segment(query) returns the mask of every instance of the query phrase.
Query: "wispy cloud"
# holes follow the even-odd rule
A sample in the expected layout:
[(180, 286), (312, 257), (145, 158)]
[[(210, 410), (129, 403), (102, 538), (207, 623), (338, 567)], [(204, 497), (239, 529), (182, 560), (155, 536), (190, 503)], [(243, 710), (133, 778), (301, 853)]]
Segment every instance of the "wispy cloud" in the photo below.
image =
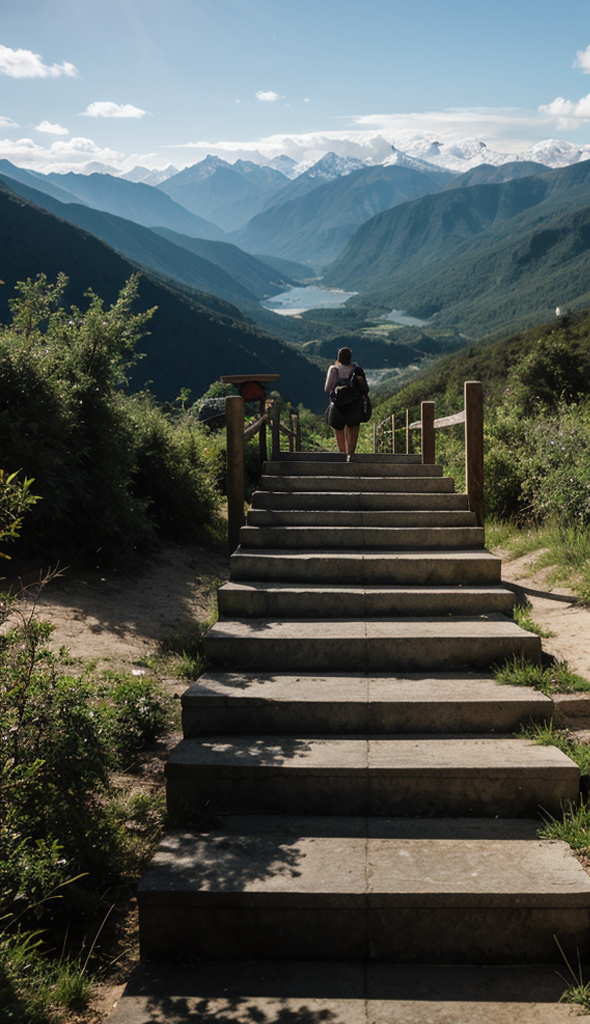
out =
[(109, 118), (133, 118), (137, 119), (145, 117), (148, 112), (129, 104), (119, 104), (109, 101), (98, 101), (89, 105), (85, 110), (81, 112), (81, 116)]
[(576, 51), (576, 58), (573, 65), (574, 68), (578, 68), (587, 74), (590, 73), (590, 45), (584, 50), (580, 50)]
[(263, 162), (285, 153), (298, 161), (318, 160), (329, 150), (338, 155), (380, 161), (391, 153), (391, 146), (401, 149), (418, 136), (447, 145), (470, 138), (484, 140), (490, 149), (503, 153), (519, 153), (547, 137), (549, 132), (555, 125), (555, 117), (541, 112), (512, 108), (454, 108), (411, 113), (355, 115), (340, 119), (349, 123), (340, 130), (311, 132), (303, 134), (278, 134), (241, 142), (221, 141), (213, 143), (205, 141), (191, 142), (165, 149), (191, 149), (197, 161), (212, 153), (230, 161), (240, 158)]
[(17, 78), (55, 78), (63, 76), (72, 77), (77, 77), (79, 73), (77, 69), (73, 64), (66, 62), (49, 65), (45, 63), (41, 55), (36, 54), (29, 50), (21, 49), (14, 49), (0, 44), (0, 72), (10, 77)]
[(255, 93), (257, 99), (262, 102), (267, 102), (271, 103), (276, 102), (281, 99), (280, 95), (273, 91), (262, 91), (260, 90)]
[(58, 124), (54, 124), (45, 120), (35, 126), (35, 130), (42, 133), (57, 135), (68, 135), (70, 130)]
[(5, 116), (0, 116), (0, 129), (5, 129), (18, 128), (19, 124), (9, 117)]

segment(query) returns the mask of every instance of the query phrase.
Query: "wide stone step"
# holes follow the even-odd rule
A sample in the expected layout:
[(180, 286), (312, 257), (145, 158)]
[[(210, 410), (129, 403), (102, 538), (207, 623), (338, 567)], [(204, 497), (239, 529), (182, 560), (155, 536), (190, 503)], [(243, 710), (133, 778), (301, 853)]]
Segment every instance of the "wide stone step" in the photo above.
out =
[(355, 618), (388, 616), (437, 617), (448, 615), (471, 616), (498, 613), (512, 617), (515, 597), (513, 592), (499, 586), (478, 587), (474, 586), (407, 587), (397, 586), (354, 586), (342, 584), (309, 585), (301, 583), (229, 582), (219, 589), (217, 597), (220, 616), (227, 618)]
[[(534, 822), (491, 820), (381, 820), (358, 818), (242, 818), (227, 818), (219, 831), (171, 833), (164, 838), (138, 892), (141, 954), (145, 958), (240, 958), (373, 961), (438, 964), (550, 963), (563, 962), (555, 939), (573, 964), (589, 955), (590, 879), (565, 843), (536, 839)], [(460, 1024), (465, 1019), (452, 1014), (438, 1019)]]
[(252, 497), (252, 509), (293, 510), (297, 512), (322, 510), (333, 511), (426, 511), (468, 511), (468, 502), (467, 495), (449, 490), (439, 493), (399, 492), (393, 493), (369, 491), (363, 492), (329, 490), (324, 492), (317, 492), (257, 490)]
[(207, 672), (182, 694), (183, 733), (185, 738), (214, 734), (327, 734), (350, 733), (385, 734), (430, 733), (513, 733), (521, 722), (549, 720), (553, 713), (553, 701), (533, 688), (498, 684), (492, 676), (446, 674), (401, 676), (356, 674), (299, 675), (219, 672)]
[(340, 551), (357, 548), (368, 548), (376, 550), (409, 549), (417, 550), (434, 549), (483, 549), (485, 540), (484, 529), (476, 526), (411, 527), (395, 526), (391, 527), (369, 526), (278, 526), (262, 527), (247, 525), (240, 530), (240, 543), (243, 548), (294, 548), (331, 550), (336, 549)]
[[(280, 457), (277, 461), (281, 463), (298, 462), (308, 463), (319, 462), (342, 464), (347, 462), (346, 454), (334, 451), (328, 452), (315, 451), (311, 452), (297, 452), (281, 451)], [(420, 454), (407, 454), (400, 452), (395, 454), (377, 453), (364, 453), (356, 452), (352, 458), (352, 462), (361, 464), (365, 463), (410, 464), (422, 464), (422, 458)]]
[(345, 476), (341, 475), (323, 476), (279, 476), (262, 474), (258, 487), (263, 490), (281, 491), (334, 492), (340, 491), (379, 492), (453, 492), (455, 483), (451, 477), (427, 476), (392, 475), (371, 477), (367, 476)]
[(522, 630), (502, 614), (470, 618), (450, 617), (446, 619), (416, 618), (357, 620), (278, 620), (266, 619), (220, 620), (203, 636), (205, 654), (210, 664), (218, 667), (249, 670), (338, 671), (444, 671), (485, 670), (514, 657), (540, 662), (541, 646), (539, 636)]
[(232, 580), (298, 582), (364, 585), (451, 586), (485, 586), (501, 583), (501, 559), (487, 551), (399, 551), (395, 552), (353, 551), (336, 552), (257, 550), (251, 552), (240, 547), (230, 556), (230, 571)]
[(357, 510), (319, 510), (289, 509), (285, 510), (270, 508), (266, 509), (249, 509), (247, 516), (247, 525), (254, 527), (315, 527), (348, 528), (352, 527), (367, 528), (397, 528), (402, 527), (427, 528), (471, 527), (475, 526), (475, 514), (467, 510), (443, 510), (439, 511), (415, 510), (401, 511)]
[(264, 464), (263, 471), (264, 476), (316, 476), (361, 477), (367, 478), (374, 477), (441, 477), (443, 473), (442, 465), (424, 464), (418, 462), (408, 462), (404, 457), (403, 461), (390, 459), (382, 462), (367, 461), (359, 462), (354, 459), (349, 462), (341, 461), (336, 464), (330, 462), (289, 460), (288, 462), (278, 461), (268, 461)]
[(540, 811), (558, 816), (563, 803), (579, 798), (580, 774), (577, 764), (555, 747), (537, 745), (525, 739), (499, 737), (341, 736), (214, 736), (182, 740), (172, 752), (166, 766), (168, 812), (180, 819), (187, 809), (217, 813), (367, 814), (371, 815), (535, 817)]
[(220, 1006), (223, 1013), (239, 1006), (239, 1017), (231, 1017), (237, 1021), (331, 1021), (335, 1024), (384, 1024), (425, 1024), (429, 1021), (447, 1024), (581, 1024), (577, 1007), (560, 1001), (565, 985), (554, 965), (487, 966), (308, 961), (207, 960), (188, 963), (145, 962), (134, 969), (128, 985), (108, 1018), (109, 1024), (167, 1024), (199, 1020), (203, 1015), (203, 1007)]

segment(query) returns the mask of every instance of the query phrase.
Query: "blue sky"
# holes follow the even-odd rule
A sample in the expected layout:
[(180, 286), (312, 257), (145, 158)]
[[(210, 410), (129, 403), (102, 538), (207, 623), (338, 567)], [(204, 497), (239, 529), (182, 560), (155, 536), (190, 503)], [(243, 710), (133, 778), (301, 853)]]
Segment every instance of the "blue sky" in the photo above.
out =
[(471, 0), (220, 0), (2, 0), (0, 18), (0, 155), (35, 170), (66, 170), (93, 159), (126, 169), (136, 164), (184, 167), (211, 152), (244, 156), (254, 149), (268, 157), (284, 150), (299, 159), (339, 143), (340, 152), (357, 155), (362, 141), (381, 132), (394, 139), (406, 132), (433, 132), (447, 140), (479, 136), (493, 149), (515, 153), (546, 137), (590, 144), (590, 6), (587, 0), (495, 0), (492, 6)]

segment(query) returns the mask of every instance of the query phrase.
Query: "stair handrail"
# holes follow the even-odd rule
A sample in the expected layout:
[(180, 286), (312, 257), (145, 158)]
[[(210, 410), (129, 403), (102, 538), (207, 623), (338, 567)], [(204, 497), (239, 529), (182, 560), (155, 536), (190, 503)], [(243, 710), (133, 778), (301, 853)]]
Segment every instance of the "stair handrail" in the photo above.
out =
[(434, 401), (425, 401), (421, 403), (421, 419), (409, 424), (409, 428), (422, 430), (422, 464), (435, 464), (435, 430), (461, 423), (465, 423), (465, 463), (466, 489), (470, 509), (475, 515), (477, 525), (483, 527), (485, 522), (484, 503), (483, 401), (483, 390), (481, 381), (465, 381), (464, 386), (464, 408), (458, 413), (437, 419), (434, 418)]
[(281, 433), (289, 438), (289, 452), (301, 451), (301, 434), (300, 421), (298, 412), (291, 412), (291, 427), (285, 426), (281, 421), (281, 415), (282, 409), (281, 405), (278, 401), (274, 401), (271, 408), (271, 436), (272, 440), (271, 451), (271, 456), (273, 460), (279, 459), (281, 453), (280, 440)]
[(259, 433), (261, 445), (260, 454), (261, 467), (266, 458), (266, 424), (269, 419), (269, 409), (251, 423), (244, 427), (245, 413), (245, 402), (241, 396), (225, 396), (226, 438), (226, 487), (228, 503), (228, 545), (230, 553), (238, 546), (240, 529), (244, 524), (244, 500), (245, 496), (244, 481), (244, 445)]

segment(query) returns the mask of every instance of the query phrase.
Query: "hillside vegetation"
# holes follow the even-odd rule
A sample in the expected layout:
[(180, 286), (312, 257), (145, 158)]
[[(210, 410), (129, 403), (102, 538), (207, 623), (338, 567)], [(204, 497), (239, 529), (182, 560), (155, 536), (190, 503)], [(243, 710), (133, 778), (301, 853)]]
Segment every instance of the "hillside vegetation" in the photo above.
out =
[[(280, 373), (282, 395), (297, 404), (301, 402), (318, 411), (322, 406), (323, 375), (299, 353), (253, 324), (234, 306), (214, 296), (187, 288), (184, 292), (153, 274), (145, 273), (141, 277), (135, 311), (157, 307), (150, 322), (149, 334), (142, 339), (141, 348), (145, 357), (129, 374), (130, 386), (140, 390), (147, 382), (160, 401), (174, 401), (183, 388), (189, 388), (197, 398), (224, 373)], [(69, 278), (64, 300), (82, 306), (86, 289), (91, 288), (108, 303), (114, 303), (120, 290), (137, 269), (136, 264), (124, 258), (94, 236), (38, 208), (0, 184), (0, 217), (2, 221), (4, 245), (3, 277), (5, 284), (0, 293), (0, 322), (9, 320), (8, 300), (14, 292), (15, 282), (44, 273), (52, 282), (61, 271)]]
[(437, 195), (430, 195), (379, 214), (362, 225), (325, 276), (326, 285), (357, 290), (362, 301), (373, 300), (423, 318), (435, 317), (437, 325), (459, 327), (465, 334), (480, 336), (502, 329), (544, 321), (555, 306), (569, 303), (579, 309), (588, 305), (588, 252), (590, 245), (590, 166), (579, 165), (502, 182), (458, 187), (460, 179)]
[[(590, 546), (587, 539), (590, 515), (590, 310), (551, 324), (486, 345), (473, 346), (440, 361), (431, 371), (380, 404), (374, 413), (379, 420), (409, 408), (417, 419), (421, 400), (435, 400), (435, 416), (444, 416), (463, 408), (463, 381), (477, 379), (483, 382), (485, 405), (484, 432), (484, 468), (486, 516), (516, 526), (521, 533), (533, 528), (542, 531), (530, 545), (549, 548), (548, 563), (560, 562), (564, 578), (584, 600), (590, 603)], [(446, 466), (460, 488), (464, 485), (464, 428), (460, 426), (437, 431), (437, 459)]]

